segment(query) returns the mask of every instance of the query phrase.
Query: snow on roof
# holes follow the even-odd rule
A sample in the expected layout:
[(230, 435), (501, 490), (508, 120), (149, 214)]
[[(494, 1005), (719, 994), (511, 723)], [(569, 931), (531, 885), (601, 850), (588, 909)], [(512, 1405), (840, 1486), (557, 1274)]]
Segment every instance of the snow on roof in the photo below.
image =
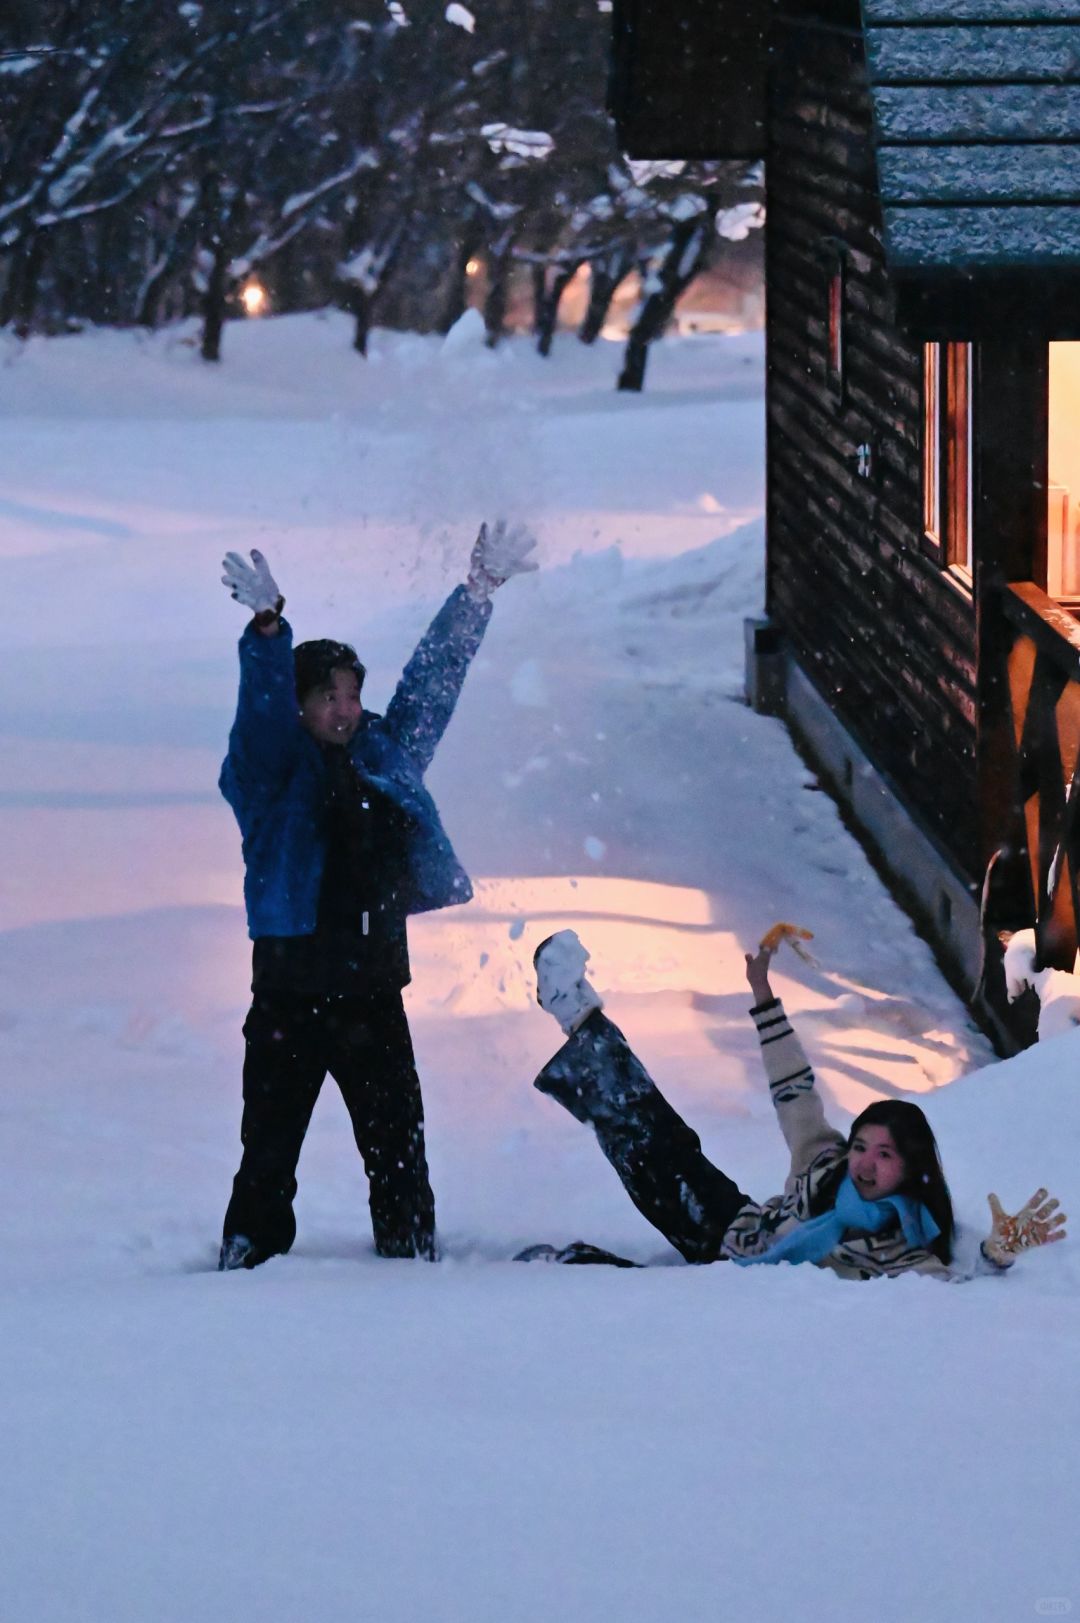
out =
[(906, 25), (930, 23), (991, 22), (1008, 23), (1042, 21), (1072, 21), (1080, 19), (1080, 7), (1075, 0), (863, 0), (864, 25), (887, 23)]
[(863, 0), (864, 39), (875, 121), (886, 252), (891, 265), (909, 272), (982, 268), (1080, 267), (1080, 148), (1072, 144), (1080, 139), (1080, 0)]

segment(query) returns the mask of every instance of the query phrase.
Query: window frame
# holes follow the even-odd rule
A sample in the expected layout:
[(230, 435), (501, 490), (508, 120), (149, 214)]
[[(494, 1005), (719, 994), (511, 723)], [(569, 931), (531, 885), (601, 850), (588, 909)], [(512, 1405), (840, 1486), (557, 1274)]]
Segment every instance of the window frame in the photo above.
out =
[(923, 536), (926, 547), (940, 562), (944, 554), (943, 525), (941, 430), (942, 345), (937, 342), (925, 342), (922, 347), (922, 381), (921, 414)]
[(973, 350), (969, 342), (936, 341), (923, 344), (922, 371), (922, 492), (924, 552), (970, 590), (973, 581), (974, 559), (973, 535), (974, 523), (973, 454), (974, 447)]
[(837, 405), (843, 405), (845, 397), (845, 327), (847, 296), (847, 258), (845, 246), (834, 239), (826, 239), (823, 248), (826, 277), (825, 366), (825, 384), (829, 394)]

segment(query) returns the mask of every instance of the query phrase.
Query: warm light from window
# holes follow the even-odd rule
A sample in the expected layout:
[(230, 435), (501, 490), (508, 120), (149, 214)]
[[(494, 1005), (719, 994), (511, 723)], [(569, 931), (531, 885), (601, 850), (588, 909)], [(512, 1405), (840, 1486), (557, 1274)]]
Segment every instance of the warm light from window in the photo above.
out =
[(923, 528), (928, 540), (937, 548), (942, 543), (941, 434), (941, 345), (935, 341), (923, 344), (923, 422), (922, 441), (923, 463)]
[(1080, 431), (1080, 342), (1057, 341), (1049, 344), (1049, 399), (1047, 553), (1046, 590), (1051, 597), (1067, 599), (1071, 605), (1080, 602)]
[(268, 306), (268, 296), (265, 288), (256, 282), (249, 282), (243, 289), (240, 296), (245, 312), (249, 316), (259, 316), (265, 314)]

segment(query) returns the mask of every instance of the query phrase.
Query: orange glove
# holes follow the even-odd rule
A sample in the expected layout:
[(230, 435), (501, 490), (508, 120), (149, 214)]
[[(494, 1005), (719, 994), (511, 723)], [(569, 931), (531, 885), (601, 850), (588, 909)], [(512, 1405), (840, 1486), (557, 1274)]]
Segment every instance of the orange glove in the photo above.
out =
[(778, 922), (767, 930), (759, 943), (759, 947), (768, 952), (770, 956), (776, 952), (783, 943), (788, 943), (797, 954), (809, 963), (813, 961), (809, 953), (801, 946), (801, 942), (813, 940), (813, 932), (787, 922)]
[(984, 1254), (999, 1266), (1008, 1266), (1021, 1251), (1065, 1239), (1066, 1214), (1059, 1209), (1059, 1201), (1049, 1198), (1046, 1188), (1040, 1188), (1016, 1215), (1005, 1213), (996, 1194), (991, 1193), (988, 1198), (992, 1219), (991, 1233), (981, 1246)]

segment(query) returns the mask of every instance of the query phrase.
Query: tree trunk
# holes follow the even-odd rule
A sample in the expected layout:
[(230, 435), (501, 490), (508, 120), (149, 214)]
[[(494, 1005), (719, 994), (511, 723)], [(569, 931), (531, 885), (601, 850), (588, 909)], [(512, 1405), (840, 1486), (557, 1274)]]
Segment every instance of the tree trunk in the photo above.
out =
[(622, 369), (617, 384), (617, 390), (639, 392), (643, 389), (650, 343), (662, 334), (673, 312), (677, 299), (704, 265), (712, 235), (715, 209), (691, 220), (679, 222), (675, 227), (662, 263), (656, 275), (657, 286), (644, 297), (634, 326), (629, 336)]
[(212, 259), (206, 294), (203, 303), (204, 323), (201, 353), (203, 359), (210, 362), (219, 362), (229, 287), (228, 268), (238, 229), (242, 224), (245, 210), (245, 187), (242, 181), (231, 189), (231, 199), (225, 208), (220, 184), (212, 180), (207, 189), (207, 199), (211, 209), (211, 227), (208, 238)]
[[(343, 279), (343, 290), (339, 299), (340, 304), (354, 319), (353, 351), (366, 358), (369, 337), (373, 327), (380, 298), (390, 281), (407, 239), (407, 231), (400, 216), (377, 237), (369, 240), (370, 250), (364, 270)], [(347, 263), (355, 258), (359, 251), (354, 241), (350, 245)]]
[(587, 345), (593, 344), (600, 335), (617, 289), (632, 267), (634, 256), (632, 248), (606, 255), (601, 259), (592, 261), (590, 265), (590, 287), (587, 307), (578, 336), (581, 342)]
[(30, 334), (45, 256), (45, 233), (38, 231), (31, 239), (20, 266), (13, 311), (13, 331), (19, 339), (26, 339)]
[(226, 298), (226, 273), (227, 261), (224, 246), (219, 243), (215, 249), (203, 306), (204, 321), (201, 348), (202, 360), (209, 362), (218, 362), (221, 357), (221, 342), (225, 318)]
[(362, 287), (354, 286), (349, 290), (348, 309), (354, 320), (353, 350), (366, 359), (373, 314), (373, 298)]
[(5, 327), (14, 319), (27, 244), (25, 242), (17, 245), (9, 251), (6, 270), (7, 272), (2, 295), (0, 299), (0, 328)]
[(534, 263), (531, 267), (532, 299), (533, 307), (533, 333), (538, 339), (543, 332), (548, 294), (548, 267), (542, 263)]
[(489, 259), (489, 284), (483, 312), (487, 347), (492, 348), (496, 347), (504, 332), (509, 290), (509, 279), (512, 260), (513, 237), (508, 234), (493, 247)]
[(128, 219), (122, 211), (113, 209), (107, 212), (97, 221), (95, 262), (91, 272), (91, 286), (84, 291), (84, 308), (93, 324), (110, 326), (119, 320), (118, 299), (118, 283), (122, 278), (124, 265), (130, 258), (130, 232)]
[(156, 327), (160, 319), (161, 303), (170, 282), (186, 259), (189, 261), (197, 245), (201, 220), (205, 219), (205, 211), (210, 201), (211, 181), (205, 175), (201, 181), (199, 200), (186, 216), (178, 220), (171, 240), (163, 250), (156, 267), (151, 270), (140, 291), (135, 318), (136, 324), (150, 328)]
[(582, 262), (576, 260), (557, 267), (550, 277), (545, 276), (545, 290), (539, 313), (537, 329), (537, 347), (539, 355), (546, 357), (550, 352), (557, 325), (558, 312), (562, 297)]
[(220, 177), (216, 169), (210, 168), (204, 174), (201, 187), (202, 209), (199, 222), (199, 242), (205, 243), (211, 257), (211, 267), (201, 303), (203, 327), (200, 351), (203, 361), (219, 362), (225, 311), (225, 260), (224, 240), (225, 234)]
[(166, 288), (177, 263), (169, 253), (156, 271), (152, 273), (140, 292), (135, 314), (136, 325), (152, 329), (157, 327), (159, 321), (161, 304)]
[(649, 349), (650, 338), (644, 335), (640, 319), (629, 335), (623, 361), (623, 366), (618, 379), (617, 388), (621, 391), (639, 392), (643, 389)]
[(463, 236), (453, 256), (451, 273), (441, 311), (435, 325), (435, 331), (445, 335), (466, 310), (468, 304), (467, 289), (468, 265), (479, 245), (476, 235), (471, 233)]

